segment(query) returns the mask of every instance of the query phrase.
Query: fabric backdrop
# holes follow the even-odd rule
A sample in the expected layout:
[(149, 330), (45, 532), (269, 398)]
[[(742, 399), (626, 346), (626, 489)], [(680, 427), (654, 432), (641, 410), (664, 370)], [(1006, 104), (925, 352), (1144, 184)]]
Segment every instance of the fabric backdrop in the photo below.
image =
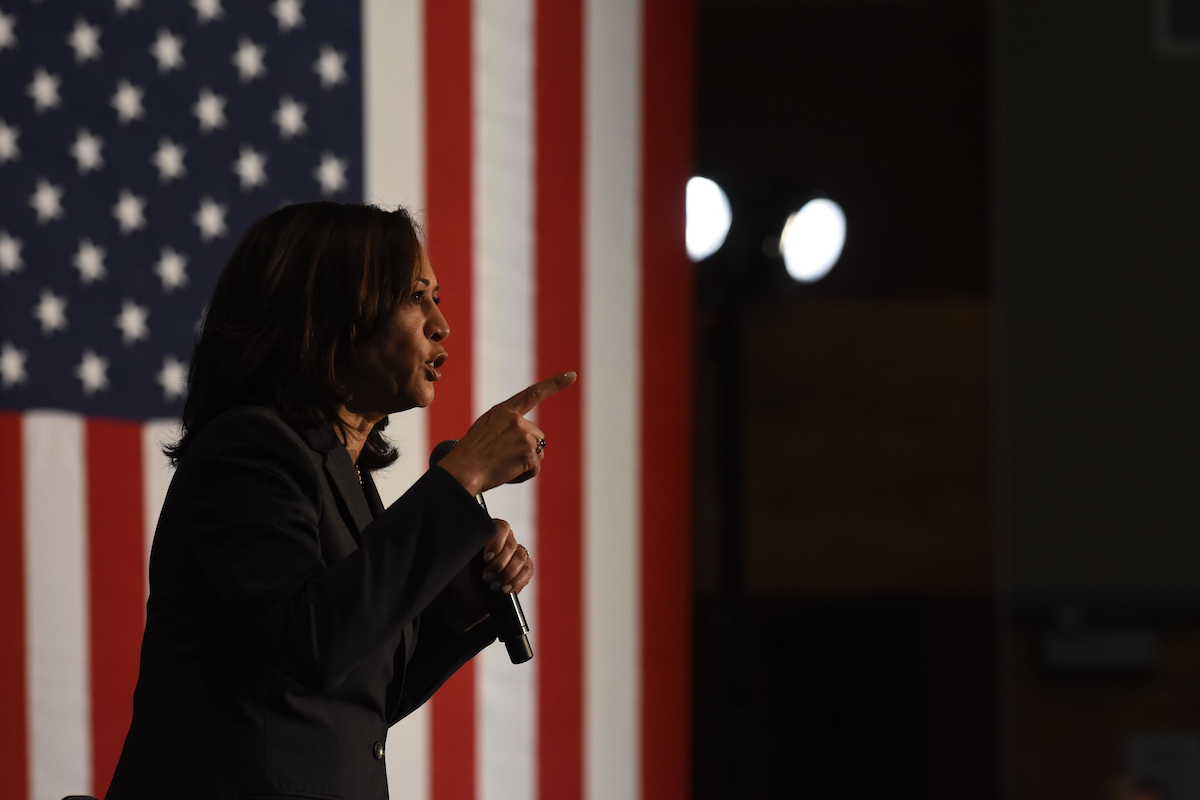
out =
[(48, 800), (107, 788), (129, 720), (144, 611), (147, 549), (171, 473), (159, 448), (174, 432), (193, 337), (219, 269), (246, 225), (282, 203), (325, 197), (408, 205), (423, 224), (451, 330), (450, 357), (432, 409), (393, 416), (389, 430), (403, 459), (377, 477), (387, 501), (422, 473), (432, 443), (461, 435), (475, 415), (542, 376), (577, 368), (581, 382), (535, 412), (548, 438), (546, 470), (537, 481), (492, 492), (490, 510), (509, 521), (536, 557), (539, 575), (523, 596), (536, 658), (517, 667), (495, 646), (454, 677), (427, 706), (391, 730), (386, 748), (392, 795), (399, 798), (682, 798), (690, 795), (690, 537), (692, 276), (683, 248), (684, 187), (692, 160), (692, 12), (689, 0), (410, 0), (225, 2), (0, 0), (0, 547), (0, 766), (5, 796)]

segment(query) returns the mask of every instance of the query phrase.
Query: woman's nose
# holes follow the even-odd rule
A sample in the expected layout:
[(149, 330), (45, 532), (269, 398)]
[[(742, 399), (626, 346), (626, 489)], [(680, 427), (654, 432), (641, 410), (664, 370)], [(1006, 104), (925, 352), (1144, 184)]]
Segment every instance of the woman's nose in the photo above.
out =
[(435, 305), (435, 312), (430, 318), (427, 329), (429, 338), (436, 342), (440, 342), (447, 338), (450, 334), (450, 330), (447, 322), (444, 316), (439, 309)]

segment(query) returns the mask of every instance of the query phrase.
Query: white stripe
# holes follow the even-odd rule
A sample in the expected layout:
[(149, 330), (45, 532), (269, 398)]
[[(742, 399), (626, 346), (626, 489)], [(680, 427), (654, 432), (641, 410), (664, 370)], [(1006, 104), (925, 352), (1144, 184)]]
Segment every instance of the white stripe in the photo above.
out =
[[(418, 216), (424, 211), (424, 7), (421, 0), (363, 0), (364, 125), (364, 192), (367, 200), (386, 206), (401, 204)], [(430, 796), (430, 719), (428, 706), (418, 710), (388, 732), (386, 766), (390, 796), (399, 800), (427, 800)], [(391, 415), (386, 434), (401, 452), (399, 462), (373, 476), (385, 505), (394, 502), (425, 471), (429, 446), (428, 417), (423, 410)]]
[(633, 800), (640, 792), (640, 662), (639, 531), (640, 285), (640, 144), (641, 8), (638, 0), (588, 0), (585, 13), (584, 140), (584, 350), (581, 374), (584, 408), (584, 574), (585, 796), (591, 800)]
[[(533, 381), (532, 181), (533, 177), (533, 37), (531, 0), (476, 0), (473, 9), (473, 210), (474, 404), (477, 415), (518, 391)], [(511, 665), (502, 644), (487, 649), (476, 661), (477, 713), (476, 737), (477, 745), (476, 795), (482, 800), (526, 800), (534, 797), (536, 744), (534, 740), (536, 660), (520, 666)], [(491, 514), (509, 521), (518, 539), (536, 551), (531, 483), (489, 492)], [(521, 595), (526, 612), (536, 607), (532, 587)]]
[(424, 183), (424, 68), (423, 3), (419, 0), (364, 0), (362, 8), (364, 82), (364, 194), (367, 201), (388, 205), (401, 204), (415, 212), (421, 212), (425, 200)]
[(86, 537), (86, 498), (84, 426), (78, 415), (52, 411), (34, 411), (24, 415), (25, 600), (26, 606), (29, 748), (31, 797), (41, 800), (91, 792), (91, 759), (88, 638), (88, 579)]
[[(143, 479), (144, 555), (148, 562), (157, 521), (174, 472), (162, 449), (165, 444), (176, 442), (180, 434), (180, 423), (177, 419), (148, 420), (142, 428)], [(143, 571), (143, 579), (148, 580), (148, 569)], [(148, 582), (146, 588), (148, 595)]]

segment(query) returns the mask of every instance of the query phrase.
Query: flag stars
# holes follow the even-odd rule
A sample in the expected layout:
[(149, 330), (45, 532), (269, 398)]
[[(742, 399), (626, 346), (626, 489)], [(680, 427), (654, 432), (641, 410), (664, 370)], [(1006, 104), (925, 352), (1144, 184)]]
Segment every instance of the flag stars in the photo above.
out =
[(82, 18), (78, 18), (72, 31), (66, 40), (75, 53), (75, 59), (77, 63), (83, 63), (92, 60), (99, 60), (102, 53), (99, 43), (101, 32), (99, 26), (91, 26)]
[(156, 38), (149, 51), (158, 64), (158, 70), (161, 75), (177, 69), (181, 69), (184, 65), (183, 50), (184, 38), (172, 34), (167, 28), (160, 28)]
[(15, 49), (17, 42), (14, 32), (16, 17), (11, 15), (7, 15), (0, 11), (0, 51), (7, 49)]
[(58, 76), (47, 72), (44, 68), (39, 66), (35, 69), (33, 79), (27, 88), (27, 94), (34, 100), (36, 112), (41, 113), (61, 105), (61, 99), (59, 95), (61, 80)]
[(98, 355), (92, 349), (84, 349), (80, 363), (76, 367), (74, 374), (81, 382), (82, 390), (85, 395), (90, 396), (99, 391), (107, 390), (110, 384), (107, 375), (109, 359)]
[(199, 209), (193, 217), (193, 221), (199, 229), (201, 241), (206, 242), (226, 236), (227, 228), (225, 218), (227, 211), (227, 207), (214, 201), (211, 197), (204, 197), (201, 201)]
[(224, 13), (220, 0), (192, 0), (191, 4), (197, 13), (197, 20), (199, 24), (204, 24), (222, 18)]
[(286, 33), (296, 28), (303, 26), (305, 21), (302, 12), (302, 0), (276, 0), (271, 7), (271, 12), (277, 18), (278, 28), (281, 33)]
[(21, 239), (13, 237), (7, 230), (0, 230), (0, 278), (21, 271), (23, 264), (21, 253), (23, 243)]
[(187, 285), (188, 277), (186, 272), (187, 256), (177, 252), (169, 247), (163, 247), (160, 253), (160, 258), (156, 263), (154, 269), (155, 274), (161, 279), (163, 292), (169, 292)]
[(273, 117), (274, 122), (279, 126), (281, 139), (285, 141), (299, 135), (303, 135), (307, 129), (304, 117), (306, 110), (306, 106), (293, 100), (291, 96), (286, 95), (281, 98), (279, 106)]
[(264, 59), (266, 50), (265, 46), (256, 44), (247, 37), (241, 37), (238, 47), (231, 59), (232, 63), (237, 67), (241, 81), (246, 82), (261, 77), (266, 74)]
[(156, 381), (163, 389), (163, 399), (169, 402), (185, 396), (187, 388), (187, 366), (170, 354), (163, 357), (162, 369), (157, 373)]
[(200, 92), (197, 102), (193, 105), (192, 109), (199, 122), (201, 133), (208, 133), (216, 129), (224, 127), (226, 123), (224, 108), (226, 103), (226, 97), (213, 93), (210, 89), (206, 88)]
[(183, 145), (174, 143), (169, 138), (161, 138), (156, 152), (152, 155), (151, 160), (159, 172), (160, 182), (166, 183), (174, 179), (182, 178), (186, 173), (184, 158), (186, 154), (186, 149)]
[(120, 79), (117, 90), (110, 99), (110, 105), (117, 111), (119, 122), (124, 125), (141, 118), (145, 115), (142, 102), (145, 92), (143, 88), (132, 84), (127, 79)]
[(122, 235), (127, 235), (136, 230), (140, 230), (146, 227), (146, 220), (144, 214), (146, 200), (127, 189), (122, 189), (119, 194), (118, 201), (112, 208), (112, 215), (118, 222)]
[(39, 224), (44, 224), (52, 220), (60, 218), (63, 214), (62, 201), (63, 192), (61, 187), (54, 185), (44, 178), (39, 178), (34, 192), (29, 199), (30, 206), (36, 211)]
[(71, 145), (70, 153), (77, 163), (79, 173), (84, 174), (94, 170), (98, 170), (105, 164), (101, 152), (104, 142), (103, 138), (93, 135), (86, 129), (81, 128), (78, 132), (75, 142)]
[(314, 171), (314, 176), (321, 186), (321, 192), (324, 197), (347, 189), (348, 183), (345, 174), (347, 166), (346, 160), (338, 158), (331, 153), (325, 152), (322, 156), (320, 164)]
[(265, 164), (267, 160), (266, 154), (257, 152), (251, 147), (244, 144), (241, 149), (239, 158), (233, 163), (233, 171), (238, 175), (242, 190), (247, 191), (267, 183)]
[(88, 285), (106, 277), (107, 273), (104, 263), (106, 249), (96, 245), (88, 239), (82, 239), (73, 260), (73, 264), (80, 274), (81, 284)]
[(148, 308), (137, 304), (128, 298), (122, 302), (121, 310), (114, 321), (117, 328), (121, 331), (124, 344), (128, 347), (140, 340), (149, 338), (149, 330), (147, 324), (149, 312)]
[(16, 348), (11, 342), (5, 341), (0, 347), (0, 385), (5, 389), (9, 389), (26, 382), (28, 377), (26, 369), (27, 352)]
[(57, 331), (64, 330), (68, 327), (68, 323), (65, 312), (68, 302), (65, 296), (55, 295), (50, 289), (43, 289), (39, 301), (34, 307), (33, 316), (40, 322), (42, 335), (49, 335)]
[(14, 126), (10, 126), (2, 119), (0, 119), (0, 166), (9, 161), (15, 161), (19, 159), (20, 155), (20, 150), (17, 142), (20, 135), (20, 129)]
[(115, 9), (118, 14), (122, 15), (130, 11), (136, 10), (140, 9), (142, 4), (141, 0), (115, 0)]
[(322, 87), (327, 89), (340, 84), (346, 80), (346, 55), (325, 44), (321, 49), (319, 58), (314, 62), (314, 69), (320, 77)]

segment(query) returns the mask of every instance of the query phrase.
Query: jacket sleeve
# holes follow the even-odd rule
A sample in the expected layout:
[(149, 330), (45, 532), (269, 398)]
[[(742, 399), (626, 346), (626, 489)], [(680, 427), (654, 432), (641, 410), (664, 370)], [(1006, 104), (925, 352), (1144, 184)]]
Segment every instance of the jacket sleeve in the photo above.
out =
[(358, 549), (334, 563), (326, 563), (321, 554), (319, 531), (323, 477), (303, 439), (265, 408), (224, 414), (196, 441), (180, 471), (188, 470), (191, 546), (208, 585), (248, 638), (299, 683), (318, 690), (334, 689), (371, 651), (385, 642), (398, 642), (402, 627), (415, 618), (494, 533), (494, 523), (453, 477), (436, 467), (360, 533)]

